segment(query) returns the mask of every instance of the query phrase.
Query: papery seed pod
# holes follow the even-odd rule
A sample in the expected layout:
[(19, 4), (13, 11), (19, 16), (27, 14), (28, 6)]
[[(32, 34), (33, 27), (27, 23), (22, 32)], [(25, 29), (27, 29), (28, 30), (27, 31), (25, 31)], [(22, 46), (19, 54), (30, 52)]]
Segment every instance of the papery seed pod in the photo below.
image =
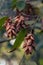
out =
[[(26, 24), (25, 21), (25, 17), (21, 14), (20, 14), (14, 18), (14, 25), (16, 29), (17, 33), (21, 28), (25, 28), (28, 29), (30, 25)], [(17, 32), (17, 30), (18, 30), (18, 31)]]
[(25, 24), (25, 22), (23, 20), (21, 23), (21, 27), (27, 29), (29, 28), (29, 25)]
[(26, 35), (25, 40), (27, 40), (31, 39), (32, 34), (27, 34), (27, 37)]
[(32, 46), (32, 48), (36, 51), (35, 49), (36, 43), (33, 43)]
[(10, 24), (12, 23), (11, 17), (9, 17), (5, 22), (4, 27), (5, 27)]
[(23, 47), (26, 54), (30, 54), (29, 53), (31, 54), (34, 49), (35, 51), (35, 45), (36, 47), (34, 40), (34, 36), (32, 34), (28, 34), (25, 38), (24, 40), (24, 44)]
[(25, 52), (27, 55), (30, 54), (29, 50), (28, 48)]
[(27, 3), (26, 4), (26, 5), (23, 11), (24, 13), (28, 15), (33, 14), (33, 6), (31, 4)]
[(19, 15), (15, 17), (15, 22), (22, 22), (20, 21), (24, 20), (24, 15), (23, 17), (20, 13)]
[(15, 32), (14, 22), (13, 24), (11, 19), (8, 19), (5, 23), (4, 28), (5, 26), (7, 36), (10, 37), (16, 36), (16, 30)]
[(33, 48), (30, 46), (29, 47), (29, 52), (32, 53)]
[(32, 42), (30, 38), (27, 42), (28, 47), (30, 45), (31, 45)]
[(15, 17), (15, 19), (14, 23), (16, 28), (18, 27), (23, 28), (27, 28), (29, 26), (25, 24), (24, 20), (24, 16), (21, 15), (18, 17), (19, 16)]
[(17, 28), (16, 26), (16, 32), (18, 33), (20, 31), (21, 27), (20, 24)]
[(15, 37), (17, 32), (18, 33), (19, 32), (21, 28), (21, 24), (24, 19), (25, 18), (21, 15), (18, 15), (20, 16), (15, 17), (15, 22), (13, 23), (11, 19), (12, 18), (8, 18), (5, 23), (4, 26), (6, 30), (8, 36), (11, 37), (14, 35)]
[(20, 24), (24, 19), (25, 18), (21, 15), (19, 15), (15, 17), (14, 24), (17, 28)]
[(11, 25), (9, 29), (7, 31), (8, 35), (9, 33), (13, 35), (10, 36), (16, 36), (16, 32), (14, 26)]

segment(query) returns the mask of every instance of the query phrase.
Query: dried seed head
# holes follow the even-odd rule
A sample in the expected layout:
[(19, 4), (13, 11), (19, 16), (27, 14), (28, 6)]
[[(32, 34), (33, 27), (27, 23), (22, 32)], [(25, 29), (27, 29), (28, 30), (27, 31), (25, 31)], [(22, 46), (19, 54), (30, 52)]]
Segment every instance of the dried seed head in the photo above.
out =
[(35, 45), (36, 47), (34, 40), (34, 38), (32, 34), (28, 34), (26, 38), (25, 36), (23, 48), (24, 48), (26, 54), (30, 54), (29, 53), (31, 54), (34, 49), (35, 51)]
[(4, 26), (6, 30), (6, 32), (8, 37), (11, 37), (16, 36), (16, 31), (15, 30), (14, 23), (12, 23), (12, 20), (8, 18), (8, 21), (7, 19)]

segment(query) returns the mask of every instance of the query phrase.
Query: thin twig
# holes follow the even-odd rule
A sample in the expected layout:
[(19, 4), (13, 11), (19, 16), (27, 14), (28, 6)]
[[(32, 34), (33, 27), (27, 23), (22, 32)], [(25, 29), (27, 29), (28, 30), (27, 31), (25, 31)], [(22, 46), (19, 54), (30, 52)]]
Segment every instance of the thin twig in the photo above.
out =
[[(13, 39), (4, 39), (2, 40), (1, 38), (0, 43), (7, 42)], [(13, 38), (14, 39), (14, 38)]]

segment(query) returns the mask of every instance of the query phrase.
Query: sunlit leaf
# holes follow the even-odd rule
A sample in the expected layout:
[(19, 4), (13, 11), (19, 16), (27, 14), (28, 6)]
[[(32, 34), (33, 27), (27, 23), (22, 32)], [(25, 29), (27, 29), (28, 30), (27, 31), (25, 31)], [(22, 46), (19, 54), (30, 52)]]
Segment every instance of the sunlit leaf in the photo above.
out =
[[(27, 32), (26, 29), (22, 29), (18, 34), (18, 35), (12, 48), (13, 49), (17, 49), (21, 44), (24, 39), (25, 36)], [(11, 51), (12, 51), (12, 50), (11, 49)]]

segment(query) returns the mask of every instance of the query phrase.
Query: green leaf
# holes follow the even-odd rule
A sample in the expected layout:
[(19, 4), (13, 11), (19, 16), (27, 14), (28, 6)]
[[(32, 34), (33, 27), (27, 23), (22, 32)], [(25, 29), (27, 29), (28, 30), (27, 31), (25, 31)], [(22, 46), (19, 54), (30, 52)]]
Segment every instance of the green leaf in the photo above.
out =
[(0, 19), (0, 30), (4, 27), (2, 26), (5, 22), (5, 20), (9, 17), (4, 17)]
[(21, 44), (24, 39), (25, 36), (27, 32), (26, 29), (22, 29), (18, 34), (18, 35), (14, 44), (12, 48), (13, 49), (17, 49)]
[(17, 0), (12, 0), (12, 3), (11, 6), (13, 10), (16, 6), (17, 2)]
[(20, 9), (18, 10), (20, 11), (24, 9), (25, 5), (25, 0), (20, 0), (22, 1), (18, 1), (16, 5), (16, 8)]

